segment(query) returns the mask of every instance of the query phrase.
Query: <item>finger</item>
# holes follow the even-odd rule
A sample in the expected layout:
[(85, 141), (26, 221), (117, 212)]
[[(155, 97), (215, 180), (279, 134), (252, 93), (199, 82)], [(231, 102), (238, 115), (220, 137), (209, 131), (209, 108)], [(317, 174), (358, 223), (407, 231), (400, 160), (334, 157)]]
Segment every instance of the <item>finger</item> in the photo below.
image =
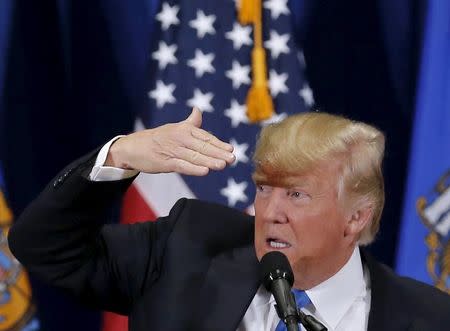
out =
[(222, 159), (218, 158), (211, 157), (204, 154), (199, 151), (194, 150), (182, 147), (179, 147), (176, 152), (176, 158), (182, 159), (188, 161), (188, 162), (199, 166), (203, 166), (215, 170), (222, 170), (226, 165), (226, 161)]
[(219, 148), (212, 144), (206, 141), (203, 141), (196, 139), (186, 141), (185, 146), (191, 150), (203, 156), (211, 158), (217, 160), (224, 161), (229, 164), (233, 163), (236, 157), (231, 153), (223, 149)]
[(192, 136), (202, 141), (206, 141), (215, 146), (226, 151), (231, 152), (233, 151), (234, 147), (230, 144), (222, 141), (210, 133), (202, 129), (198, 128), (191, 130), (191, 132)]
[(193, 107), (192, 110), (191, 114), (189, 116), (185, 121), (193, 125), (198, 128), (200, 128), (202, 123), (202, 114), (200, 110), (196, 107)]
[(207, 167), (196, 165), (182, 159), (171, 159), (168, 161), (172, 169), (176, 172), (182, 174), (196, 176), (203, 176), (208, 174), (209, 172), (209, 168)]

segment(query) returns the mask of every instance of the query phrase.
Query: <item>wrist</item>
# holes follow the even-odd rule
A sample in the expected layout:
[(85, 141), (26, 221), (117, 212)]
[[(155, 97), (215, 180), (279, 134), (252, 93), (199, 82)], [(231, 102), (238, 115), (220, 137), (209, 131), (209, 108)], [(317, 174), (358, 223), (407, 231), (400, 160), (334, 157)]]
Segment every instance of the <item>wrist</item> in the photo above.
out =
[(119, 168), (127, 170), (132, 170), (132, 168), (126, 160), (125, 156), (125, 152), (122, 146), (123, 146), (123, 138), (125, 138), (126, 137), (122, 137), (113, 142), (108, 151), (107, 157), (105, 161), (104, 166)]

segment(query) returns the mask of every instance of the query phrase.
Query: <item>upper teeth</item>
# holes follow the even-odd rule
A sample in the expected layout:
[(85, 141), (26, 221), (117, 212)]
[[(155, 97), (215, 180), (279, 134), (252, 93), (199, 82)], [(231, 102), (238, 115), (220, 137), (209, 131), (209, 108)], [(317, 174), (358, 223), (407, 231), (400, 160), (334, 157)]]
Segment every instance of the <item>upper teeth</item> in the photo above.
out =
[(287, 243), (281, 242), (277, 242), (272, 240), (270, 240), (270, 246), (274, 248), (285, 248), (291, 246)]

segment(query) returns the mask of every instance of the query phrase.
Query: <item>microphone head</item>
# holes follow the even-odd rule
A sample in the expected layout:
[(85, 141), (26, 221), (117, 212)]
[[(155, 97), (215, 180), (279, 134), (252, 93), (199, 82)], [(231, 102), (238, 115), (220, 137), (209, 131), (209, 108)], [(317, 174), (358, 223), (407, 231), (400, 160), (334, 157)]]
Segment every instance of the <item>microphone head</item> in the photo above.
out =
[(263, 256), (260, 262), (261, 268), (261, 277), (264, 285), (268, 291), (271, 291), (271, 285), (273, 281), (277, 279), (282, 278), (288, 281), (289, 285), (292, 286), (294, 281), (293, 271), (287, 258), (284, 254), (278, 251), (271, 251)]

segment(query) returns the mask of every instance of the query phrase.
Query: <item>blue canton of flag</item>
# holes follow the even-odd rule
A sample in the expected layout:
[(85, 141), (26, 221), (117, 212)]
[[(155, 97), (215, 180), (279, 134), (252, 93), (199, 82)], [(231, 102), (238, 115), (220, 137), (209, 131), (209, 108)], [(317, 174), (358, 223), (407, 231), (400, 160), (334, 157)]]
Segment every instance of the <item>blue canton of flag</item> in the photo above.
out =
[(160, 34), (149, 56), (151, 61), (150, 80), (148, 95), (150, 107), (140, 114), (137, 129), (153, 127), (185, 119), (195, 105), (203, 112), (203, 128), (234, 145), (237, 161), (225, 171), (209, 173), (207, 180), (201, 178), (175, 175), (139, 176), (135, 183), (157, 215), (165, 214), (176, 199), (182, 196), (193, 197), (216, 202), (241, 209), (251, 209), (254, 193), (251, 180), (251, 158), (257, 135), (262, 125), (278, 121), (290, 114), (309, 110), (314, 104), (313, 94), (304, 76), (305, 65), (303, 55), (294, 40), (292, 18), (286, 0), (263, 0), (263, 36), (267, 59), (268, 82), (276, 113), (271, 119), (259, 124), (250, 124), (247, 119), (245, 101), (251, 82), (251, 51), (253, 46), (252, 27), (238, 24), (236, 2), (231, 0), (187, 0), (171, 1), (161, 2), (161, 7), (156, 17), (156, 35)]

